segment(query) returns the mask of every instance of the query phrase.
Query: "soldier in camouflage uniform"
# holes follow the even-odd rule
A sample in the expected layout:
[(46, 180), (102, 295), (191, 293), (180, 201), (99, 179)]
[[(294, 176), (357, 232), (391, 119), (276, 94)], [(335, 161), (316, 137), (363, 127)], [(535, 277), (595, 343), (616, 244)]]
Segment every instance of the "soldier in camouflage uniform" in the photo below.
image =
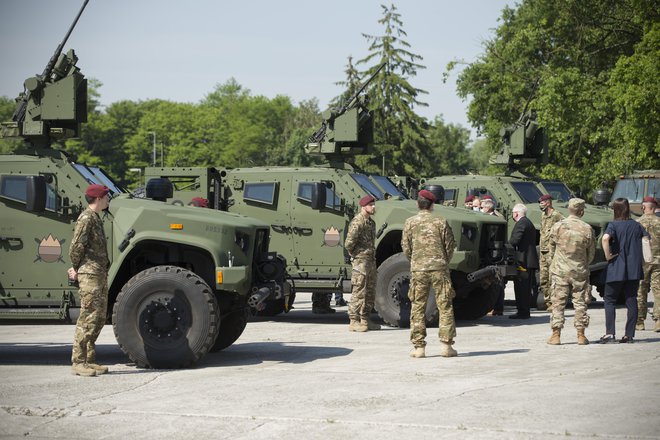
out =
[(655, 216), (656, 200), (652, 197), (645, 197), (642, 204), (643, 214), (638, 221), (646, 230), (650, 236), (653, 261), (649, 263), (645, 262), (643, 264), (644, 277), (640, 282), (637, 296), (638, 304), (638, 318), (636, 326), (636, 330), (645, 330), (644, 324), (647, 314), (647, 303), (649, 288), (653, 293), (654, 298), (653, 317), (655, 322), (654, 331), (660, 333), (660, 217)]
[(552, 262), (550, 267), (552, 295), (552, 303), (550, 324), (553, 332), (547, 343), (551, 345), (560, 345), (560, 334), (565, 322), (564, 312), (568, 296), (571, 295), (575, 310), (574, 325), (577, 330), (579, 345), (586, 345), (590, 343), (583, 333), (590, 322), (587, 312), (587, 302), (590, 297), (589, 272), (589, 265), (595, 254), (595, 237), (591, 226), (580, 219), (584, 214), (585, 201), (577, 198), (571, 198), (568, 203), (569, 217), (558, 222), (551, 229), (549, 240), (549, 256)]
[(80, 308), (80, 314), (76, 326), (72, 354), (72, 373), (81, 376), (93, 376), (107, 373), (107, 367), (96, 364), (95, 343), (105, 323), (107, 315), (108, 288), (107, 281), (109, 262), (102, 220), (99, 214), (109, 206), (108, 188), (101, 185), (90, 185), (85, 192), (85, 197), (89, 205), (80, 215), (77, 220), (69, 252), (72, 267), (68, 271), (68, 275), (71, 280), (77, 280), (79, 284)]
[(375, 222), (371, 217), (375, 212), (375, 200), (373, 196), (367, 195), (360, 199), (359, 204), (361, 208), (359, 213), (350, 222), (344, 246), (351, 258), (352, 266), (352, 274), (351, 278), (352, 288), (352, 295), (348, 306), (349, 324), (349, 331), (365, 332), (369, 330), (380, 330), (380, 325), (371, 321), (369, 316), (374, 306), (377, 271), (375, 255), (375, 239), (376, 231)]
[(412, 350), (410, 356), (416, 358), (425, 358), (426, 335), (425, 312), (431, 286), (435, 291), (436, 301), (439, 312), (439, 337), (442, 346), (441, 357), (454, 357), (458, 354), (452, 347), (456, 333), (452, 300), (456, 296), (452, 286), (448, 266), (455, 248), (455, 241), (451, 228), (445, 219), (431, 215), (435, 198), (432, 192), (424, 190), (419, 192), (417, 203), (419, 210), (418, 214), (406, 220), (401, 243), (403, 252), (411, 262), (412, 278), (408, 295), (411, 301), (411, 314), (410, 318)]
[(552, 305), (550, 287), (550, 269), (551, 259), (549, 255), (549, 249), (550, 233), (553, 225), (563, 219), (563, 215), (554, 209), (552, 205), (552, 197), (548, 194), (544, 194), (538, 200), (542, 212), (541, 219), (539, 248), (540, 246), (540, 270), (539, 274), (540, 280), (540, 288), (544, 298), (546, 308), (549, 312)]

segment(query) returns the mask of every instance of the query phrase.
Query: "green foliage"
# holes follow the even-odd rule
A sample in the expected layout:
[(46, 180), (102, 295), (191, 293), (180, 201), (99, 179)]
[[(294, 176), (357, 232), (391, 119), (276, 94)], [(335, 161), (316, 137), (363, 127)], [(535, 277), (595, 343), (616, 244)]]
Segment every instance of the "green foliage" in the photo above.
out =
[(430, 149), (428, 160), (432, 167), (432, 171), (435, 175), (464, 174), (471, 166), (470, 156), (466, 148), (469, 141), (469, 130), (454, 124), (445, 124), (442, 117), (438, 116), (429, 126), (426, 132), (426, 138), (429, 144)]
[[(11, 121), (12, 116), (16, 108), (16, 102), (12, 99), (10, 99), (4, 96), (0, 96), (0, 121), (5, 122)], [(22, 141), (15, 139), (0, 139), (0, 154), (6, 154), (11, 152), (15, 150), (22, 145)]]
[[(658, 1), (624, 0), (613, 3), (596, 0), (525, 0), (515, 9), (505, 8), (495, 37), (485, 44), (485, 53), (461, 72), (457, 82), (459, 96), (472, 99), (467, 116), (481, 133), (487, 134), (490, 152), (499, 150), (499, 128), (517, 120), (538, 81), (539, 85), (529, 106), (538, 111), (540, 124), (546, 128), (549, 138), (549, 163), (541, 168), (529, 167), (527, 172), (536, 172), (543, 177), (564, 179), (570, 186), (588, 191), (617, 174), (636, 168), (659, 168), (658, 86), (660, 51), (658, 32)], [(454, 68), (457, 62), (452, 62), (447, 68)]]

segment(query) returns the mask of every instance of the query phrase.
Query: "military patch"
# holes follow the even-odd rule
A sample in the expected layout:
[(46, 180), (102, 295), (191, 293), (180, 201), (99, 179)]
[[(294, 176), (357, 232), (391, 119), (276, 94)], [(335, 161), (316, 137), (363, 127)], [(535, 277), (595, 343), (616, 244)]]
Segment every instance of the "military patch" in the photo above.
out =
[(59, 262), (65, 263), (62, 257), (62, 245), (66, 239), (59, 240), (53, 237), (51, 233), (45, 238), (41, 239), (35, 238), (35, 242), (38, 244), (37, 257), (34, 262), (40, 261), (48, 263)]
[(321, 229), (324, 233), (322, 246), (326, 246), (333, 247), (338, 246), (340, 243), (341, 234), (341, 230), (339, 230), (333, 226), (328, 229)]

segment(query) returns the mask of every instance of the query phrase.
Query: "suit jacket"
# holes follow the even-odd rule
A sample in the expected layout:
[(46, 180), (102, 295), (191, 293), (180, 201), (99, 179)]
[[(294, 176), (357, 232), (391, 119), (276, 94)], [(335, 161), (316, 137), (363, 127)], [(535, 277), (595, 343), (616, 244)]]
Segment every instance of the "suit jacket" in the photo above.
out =
[(539, 269), (539, 260), (536, 248), (536, 229), (530, 220), (526, 216), (517, 221), (512, 230), (509, 242), (517, 252), (516, 257), (517, 263), (528, 269)]

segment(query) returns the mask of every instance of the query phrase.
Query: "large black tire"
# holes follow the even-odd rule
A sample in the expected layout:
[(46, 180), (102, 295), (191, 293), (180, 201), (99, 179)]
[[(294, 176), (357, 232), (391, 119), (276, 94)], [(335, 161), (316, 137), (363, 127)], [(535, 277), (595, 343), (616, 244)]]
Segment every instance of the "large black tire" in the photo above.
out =
[(247, 307), (243, 309), (234, 311), (221, 318), (219, 333), (214, 343), (209, 352), (217, 352), (232, 345), (242, 334), (247, 324), (249, 316), (249, 310)]
[(535, 281), (532, 285), (532, 296), (531, 305), (535, 306), (537, 310), (542, 311), (547, 309), (545, 301), (544, 295), (540, 287), (540, 270), (536, 270), (535, 273), (536, 274)]
[(499, 286), (493, 282), (489, 287), (485, 288), (478, 286), (472, 290), (465, 296), (455, 298), (453, 302), (454, 308), (454, 315), (457, 320), (476, 320), (486, 315), (494, 307), (499, 291)]
[[(376, 290), (375, 307), (382, 320), (390, 326), (399, 327), (410, 327), (410, 319), (411, 304), (408, 295), (411, 274), (410, 269), (410, 263), (403, 253), (398, 253), (388, 258), (379, 266), (378, 270)], [(433, 289), (431, 289), (426, 310), (426, 320), (428, 326), (438, 325), (438, 313)]]
[(132, 277), (121, 290), (114, 305), (112, 318), (114, 332), (121, 349), (138, 367), (153, 368), (181, 368), (191, 366), (207, 353), (215, 341), (219, 327), (219, 314), (216, 299), (206, 282), (194, 273), (176, 266), (157, 266), (145, 270)]

